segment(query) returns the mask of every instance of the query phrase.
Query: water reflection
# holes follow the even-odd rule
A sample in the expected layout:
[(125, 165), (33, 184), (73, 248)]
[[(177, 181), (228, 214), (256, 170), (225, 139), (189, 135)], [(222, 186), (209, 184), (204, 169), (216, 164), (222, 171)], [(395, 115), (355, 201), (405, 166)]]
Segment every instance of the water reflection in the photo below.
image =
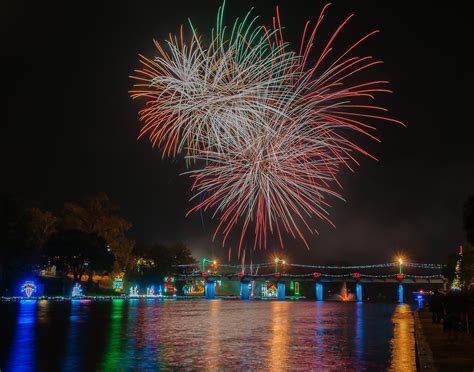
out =
[(64, 362), (64, 370), (79, 370), (81, 366), (81, 343), (80, 345), (81, 337), (80, 324), (87, 322), (87, 313), (84, 312), (84, 308), (81, 304), (81, 300), (73, 300), (70, 304), (69, 326), (69, 330), (66, 342), (67, 347)]
[(363, 366), (364, 350), (364, 327), (363, 308), (363, 304), (359, 302), (355, 304), (355, 313), (356, 311), (355, 320), (355, 326), (354, 349), (355, 351), (354, 356), (354, 365), (357, 370), (361, 370)]
[(271, 302), (271, 319), (272, 329), (270, 349), (270, 365), (272, 370), (285, 370), (289, 369), (288, 360), (289, 324), (288, 319), (290, 302)]
[[(136, 322), (139, 299), (132, 299), (127, 301), (126, 314), (127, 321), (126, 330), (125, 334), (129, 334), (131, 336), (125, 338), (126, 341), (124, 353), (122, 356), (123, 362), (127, 361), (129, 364), (137, 359), (137, 346), (136, 344), (137, 338), (132, 336), (136, 331)], [(129, 365), (126, 365), (122, 367), (126, 369), (133, 367)]]
[(122, 328), (123, 306), (124, 300), (116, 299), (112, 301), (112, 307), (111, 311), (110, 320), (108, 340), (108, 344), (103, 358), (102, 365), (102, 369), (107, 370), (118, 370), (120, 365), (121, 353)]
[(412, 315), (407, 305), (389, 305), (365, 303), (246, 301), (167, 301), (118, 300), (110, 302), (72, 302), (39, 304), (30, 302), (19, 303), (14, 309), (16, 323), (14, 331), (4, 333), (7, 341), (4, 353), (0, 353), (0, 366), (6, 366), (8, 370), (31, 370), (37, 368), (45, 370), (128, 370), (132, 369), (147, 370), (167, 369), (200, 370), (230, 369), (247, 370), (362, 370), (414, 370), (415, 360)]
[(9, 359), (7, 366), (7, 370), (24, 371), (34, 370), (36, 367), (36, 360), (35, 355), (37, 346), (35, 329), (37, 304), (36, 300), (21, 300), (18, 305), (18, 313), (15, 332)]
[(206, 334), (207, 333), (206, 338), (207, 340), (204, 352), (203, 357), (206, 362), (206, 368), (208, 369), (212, 368), (219, 369), (219, 363), (221, 354), (220, 351), (220, 344), (221, 334), (220, 336), (221, 326), (219, 316), (219, 312), (222, 301), (220, 300), (211, 300), (209, 303), (209, 321)]
[(392, 318), (394, 325), (393, 338), (391, 342), (392, 353), (390, 370), (397, 371), (416, 371), (415, 358), (414, 323), (413, 316), (410, 307), (406, 304), (399, 304), (397, 307)]

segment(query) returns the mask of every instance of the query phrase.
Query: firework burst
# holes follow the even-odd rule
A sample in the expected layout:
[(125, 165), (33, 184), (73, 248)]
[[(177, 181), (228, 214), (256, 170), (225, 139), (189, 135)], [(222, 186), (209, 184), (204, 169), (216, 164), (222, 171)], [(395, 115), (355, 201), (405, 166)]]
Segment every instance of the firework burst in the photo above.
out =
[(237, 21), (228, 29), (223, 24), (223, 6), (219, 9), (216, 26), (211, 33), (208, 47), (190, 24), (191, 40), (186, 44), (182, 28), (179, 37), (170, 36), (166, 49), (155, 42), (159, 54), (153, 61), (141, 56), (142, 69), (137, 71), (135, 90), (131, 91), (132, 98), (146, 98), (146, 104), (139, 114), (144, 124), (140, 136), (148, 135), (153, 144), (162, 148), (163, 156), (174, 156), (182, 151), (193, 168), (187, 172), (193, 180), (194, 199), (199, 201), (189, 212), (211, 210), (218, 223), (214, 238), (221, 232), (224, 245), (233, 229), (240, 229), (239, 251), (247, 235), (253, 236), (253, 248), (265, 247), (268, 234), (276, 235), (283, 247), (284, 234), (300, 239), (308, 246), (305, 233), (317, 233), (312, 218), (332, 223), (329, 218), (330, 197), (343, 198), (336, 190), (341, 186), (337, 178), (341, 169), (358, 165), (356, 153), (373, 157), (348, 137), (354, 132), (376, 140), (374, 122), (381, 121), (401, 122), (385, 116), (386, 109), (372, 104), (377, 94), (390, 92), (386, 87), (387, 81), (366, 81), (363, 76), (366, 70), (381, 63), (370, 56), (356, 56), (356, 47), (378, 31), (367, 34), (339, 54), (335, 54), (335, 41), (352, 16), (346, 18), (322, 47), (320, 53), (315, 54), (316, 35), (327, 10), (326, 5), (312, 28), (309, 22), (305, 26), (299, 51), (292, 51), (284, 41), (278, 8), (271, 27), (258, 26), (248, 13), (241, 23)]

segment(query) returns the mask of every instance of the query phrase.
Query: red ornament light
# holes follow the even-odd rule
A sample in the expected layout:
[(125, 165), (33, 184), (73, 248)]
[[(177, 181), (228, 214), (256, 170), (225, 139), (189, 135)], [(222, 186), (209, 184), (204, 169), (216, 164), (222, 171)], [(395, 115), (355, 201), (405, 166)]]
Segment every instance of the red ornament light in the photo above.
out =
[(274, 273), (275, 278), (280, 278), (281, 277), (281, 273), (279, 272), (275, 272), (277, 273)]
[(208, 277), (209, 275), (210, 274), (206, 272), (202, 272), (201, 275), (203, 277)]
[(404, 278), (404, 274), (402, 273), (397, 273), (396, 277), (400, 280)]
[(244, 277), (244, 273), (242, 272), (238, 272), (237, 275), (239, 278), (243, 278)]
[(357, 272), (355, 273), (353, 273), (352, 276), (353, 278), (358, 279), (361, 277), (361, 274)]
[(316, 279), (320, 277), (321, 275), (322, 274), (318, 272), (314, 272), (316, 273), (313, 273), (313, 277)]

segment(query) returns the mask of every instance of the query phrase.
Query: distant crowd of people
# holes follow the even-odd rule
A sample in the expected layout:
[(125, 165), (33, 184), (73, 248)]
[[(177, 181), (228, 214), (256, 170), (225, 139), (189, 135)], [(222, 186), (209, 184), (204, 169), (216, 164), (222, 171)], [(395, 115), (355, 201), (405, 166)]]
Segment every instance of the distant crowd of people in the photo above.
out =
[(471, 285), (468, 291), (452, 290), (445, 293), (441, 291), (437, 291), (431, 296), (428, 306), (432, 314), (433, 323), (443, 323), (443, 328), (445, 332), (463, 331), (467, 332), (474, 336), (474, 285)]

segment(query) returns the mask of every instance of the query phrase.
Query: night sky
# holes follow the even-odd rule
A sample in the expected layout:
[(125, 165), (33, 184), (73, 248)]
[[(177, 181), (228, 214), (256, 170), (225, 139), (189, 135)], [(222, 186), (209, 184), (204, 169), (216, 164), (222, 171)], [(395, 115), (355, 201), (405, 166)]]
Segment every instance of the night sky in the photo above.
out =
[[(191, 18), (200, 31), (206, 32), (214, 22), (220, 1), (65, 1), (1, 1), (0, 14), (2, 81), (4, 96), (2, 100), (2, 172), (1, 193), (15, 193), (59, 214), (64, 201), (76, 200), (86, 194), (104, 190), (121, 208), (121, 213), (134, 224), (133, 235), (138, 241), (166, 243), (185, 241), (197, 257), (211, 254), (226, 258), (227, 250), (210, 241), (216, 224), (207, 219), (202, 224), (198, 214), (185, 219), (190, 195), (188, 178), (178, 175), (185, 169), (182, 159), (162, 161), (161, 154), (146, 140), (136, 141), (140, 125), (136, 114), (140, 104), (130, 100), (128, 91), (133, 84), (128, 77), (138, 65), (137, 54), (153, 55), (153, 38), (161, 40)], [(437, 262), (444, 260), (465, 239), (462, 227), (462, 204), (469, 194), (474, 193), (474, 133), (471, 110), (472, 61), (470, 57), (473, 29), (467, 2), (445, 3), (430, 1), (337, 1), (329, 10), (322, 29), (329, 33), (350, 13), (357, 14), (343, 33), (341, 45), (377, 28), (382, 31), (360, 49), (386, 62), (370, 72), (370, 78), (390, 80), (394, 94), (384, 97), (380, 102), (390, 109), (391, 115), (407, 124), (407, 128), (388, 123), (378, 124), (382, 144), (363, 142), (380, 161), (359, 158), (362, 164), (353, 175), (346, 171), (342, 177), (346, 202), (334, 201), (331, 213), (336, 229), (316, 221), (321, 235), (310, 239), (309, 253), (299, 241), (287, 246), (284, 253), (292, 262), (326, 262), (340, 260), (371, 263), (391, 261), (397, 252), (404, 252), (410, 259)], [(265, 23), (269, 23), (275, 7), (279, 3), (287, 38), (295, 47), (307, 18), (316, 19), (325, 2), (296, 0), (266, 1), (228, 0), (227, 20), (245, 14), (252, 5)], [(275, 246), (260, 254), (266, 258), (279, 247)]]

